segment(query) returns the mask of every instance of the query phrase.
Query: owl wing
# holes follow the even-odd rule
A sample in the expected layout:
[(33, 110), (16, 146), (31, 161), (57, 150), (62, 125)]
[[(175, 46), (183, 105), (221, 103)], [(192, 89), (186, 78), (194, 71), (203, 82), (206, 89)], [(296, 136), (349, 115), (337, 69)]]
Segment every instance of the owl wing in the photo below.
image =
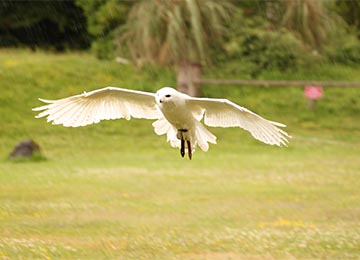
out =
[(194, 98), (190, 97), (187, 101), (190, 108), (194, 115), (198, 117), (199, 114), (202, 114), (206, 125), (213, 127), (239, 127), (249, 131), (254, 138), (267, 144), (281, 146), (287, 146), (288, 140), (291, 136), (278, 127), (286, 127), (283, 124), (267, 120), (253, 112), (226, 99), (198, 98)]
[(103, 120), (117, 119), (124, 118), (128, 120), (132, 118), (157, 119), (161, 117), (162, 115), (161, 111), (157, 108), (154, 94), (147, 92), (111, 87), (104, 88), (81, 94), (57, 100), (50, 100), (38, 99), (47, 104), (33, 109), (33, 111), (41, 111), (35, 118), (47, 117), (47, 121), (57, 125), (59, 124), (68, 127), (78, 127), (97, 123)]

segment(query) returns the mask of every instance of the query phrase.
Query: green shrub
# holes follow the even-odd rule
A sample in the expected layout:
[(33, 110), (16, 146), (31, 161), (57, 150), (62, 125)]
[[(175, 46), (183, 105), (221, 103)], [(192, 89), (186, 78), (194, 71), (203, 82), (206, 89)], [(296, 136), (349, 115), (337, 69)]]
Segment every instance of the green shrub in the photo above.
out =
[(230, 58), (242, 60), (242, 63), (249, 62), (252, 64), (252, 71), (251, 73), (254, 77), (264, 70), (273, 69), (284, 71), (291, 69), (297, 69), (301, 62), (304, 51), (301, 42), (291, 33), (285, 30), (275, 31), (271, 31), (260, 29), (248, 29), (241, 35), (235, 38), (226, 45), (226, 49)]
[(95, 54), (97, 58), (102, 59), (110, 59), (114, 58), (115, 54), (114, 53), (115, 46), (114, 46), (112, 34), (108, 34), (108, 35), (99, 38), (92, 42), (91, 47), (91, 51)]
[(93, 37), (91, 48), (97, 57), (101, 59), (109, 59), (115, 56), (114, 32), (125, 23), (128, 11), (135, 2), (129, 1), (105, 0), (96, 0), (92, 1), (82, 0), (77, 0), (76, 2), (83, 10), (87, 18), (87, 28), (89, 32)]
[(339, 40), (332, 45), (328, 46), (326, 49), (326, 53), (329, 59), (333, 62), (340, 63), (348, 65), (353, 65), (360, 64), (360, 42), (355, 35), (351, 34), (346, 36), (339, 38)]

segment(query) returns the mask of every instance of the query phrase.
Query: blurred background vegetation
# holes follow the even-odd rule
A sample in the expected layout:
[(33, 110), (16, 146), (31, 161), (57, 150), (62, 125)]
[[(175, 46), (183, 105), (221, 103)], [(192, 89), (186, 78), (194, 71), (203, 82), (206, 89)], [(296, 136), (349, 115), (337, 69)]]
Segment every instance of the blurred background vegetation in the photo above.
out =
[(339, 0), (320, 1), (306, 0), (278, 0), (274, 1), (248, 0), (239, 1), (235, 0), (222, 1), (204, 0), (178, 1), (157, 0), (135, 1), (103, 0), (88, 1), (83, 0), (70, 1), (1, 1), (0, 6), (0, 47), (28, 47), (33, 50), (42, 49), (61, 51), (72, 49), (90, 50), (100, 59), (112, 59), (116, 57), (130, 58), (140, 67), (145, 63), (157, 63), (165, 65), (177, 65), (184, 60), (184, 56), (192, 63), (199, 63), (203, 65), (222, 66), (241, 60), (241, 68), (233, 68), (235, 73), (244, 72), (251, 78), (255, 78), (268, 68), (275, 68), (281, 71), (288, 70), (295, 70), (301, 66), (307, 66), (315, 61), (354, 64), (360, 63), (360, 0), (345, 1)]

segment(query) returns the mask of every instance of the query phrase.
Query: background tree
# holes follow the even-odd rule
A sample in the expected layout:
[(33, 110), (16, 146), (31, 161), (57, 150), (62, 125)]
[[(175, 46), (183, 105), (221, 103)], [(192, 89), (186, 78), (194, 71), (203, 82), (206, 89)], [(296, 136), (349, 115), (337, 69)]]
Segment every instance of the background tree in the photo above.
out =
[(269, 20), (279, 28), (283, 27), (289, 30), (299, 37), (307, 45), (314, 49), (321, 49), (326, 41), (330, 29), (331, 20), (325, 7), (323, 1), (305, 0), (279, 0), (277, 1), (272, 1), (267, 3), (267, 8), (266, 15)]
[(135, 3), (131, 1), (103, 0), (77, 0), (76, 4), (83, 9), (87, 19), (87, 31), (94, 37), (91, 46), (92, 50), (98, 58), (105, 59), (109, 59), (114, 57), (115, 44), (114, 43), (114, 32), (126, 22), (126, 18), (130, 8)]
[(45, 48), (54, 48), (57, 50), (63, 50), (67, 48), (76, 48), (81, 49), (89, 46), (90, 39), (86, 29), (86, 19), (82, 9), (75, 5), (75, 1), (16, 1), (1, 1), (0, 8), (0, 46), (28, 46), (34, 49), (38, 47)]
[(210, 49), (220, 43), (225, 31), (225, 23), (229, 19), (232, 12), (231, 5), (229, 1), (204, 0), (148, 0), (139, 2), (131, 8), (124, 30), (119, 31), (119, 37), (118, 46), (123, 46), (125, 43), (129, 48), (133, 59), (137, 64), (148, 63), (164, 65), (174, 65), (177, 71), (177, 88), (194, 96), (200, 96), (200, 90), (197, 84), (193, 84), (190, 78), (199, 77), (201, 70), (201, 66), (211, 63), (211, 58), (209, 54)]

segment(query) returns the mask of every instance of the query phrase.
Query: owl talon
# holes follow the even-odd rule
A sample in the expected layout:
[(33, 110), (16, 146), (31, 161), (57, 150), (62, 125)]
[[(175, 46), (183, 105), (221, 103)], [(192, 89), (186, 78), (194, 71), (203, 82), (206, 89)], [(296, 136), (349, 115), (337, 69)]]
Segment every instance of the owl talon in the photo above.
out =
[(184, 139), (181, 139), (181, 145), (180, 152), (182, 157), (184, 157), (185, 153), (185, 143)]
[(191, 145), (190, 141), (187, 141), (188, 152), (188, 156), (191, 161), (192, 158), (192, 152)]

